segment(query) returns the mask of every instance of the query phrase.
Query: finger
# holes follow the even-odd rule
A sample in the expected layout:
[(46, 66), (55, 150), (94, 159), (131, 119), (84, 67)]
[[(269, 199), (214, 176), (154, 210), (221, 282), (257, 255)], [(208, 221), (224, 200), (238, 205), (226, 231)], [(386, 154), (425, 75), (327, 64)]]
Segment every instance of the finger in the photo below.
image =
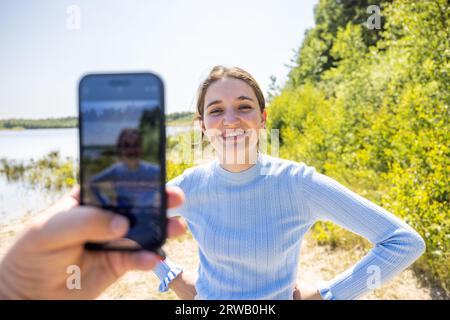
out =
[(37, 231), (30, 233), (35, 237), (35, 241), (40, 241), (40, 244), (48, 248), (61, 248), (67, 246), (79, 245), (85, 242), (103, 242), (123, 237), (127, 232), (129, 227), (129, 223), (126, 217), (104, 210), (98, 208), (86, 206), (78, 206), (68, 211), (60, 213), (54, 216), (42, 225)]
[(105, 254), (106, 258), (105, 262), (110, 265), (105, 270), (110, 270), (113, 274), (113, 278), (118, 278), (128, 271), (135, 270), (150, 270), (162, 259), (154, 253), (146, 251), (141, 251), (137, 252), (112, 252), (100, 253)]
[(76, 185), (58, 201), (54, 204), (51, 208), (57, 211), (58, 212), (70, 210), (72, 208), (79, 205), (80, 199), (80, 189), (78, 185)]
[[(78, 206), (79, 188), (75, 188), (60, 201), (50, 208), (41, 217), (42, 220), (48, 218), (39, 228), (34, 228), (35, 232), (30, 232), (30, 236), (36, 239), (32, 241), (40, 241), (40, 243), (48, 248), (58, 248), (75, 245), (90, 241), (95, 242), (103, 242), (119, 238), (125, 235), (128, 230), (129, 224), (128, 220), (124, 217), (98, 208), (85, 206)], [(180, 206), (184, 201), (184, 193), (180, 188), (174, 187), (167, 187), (167, 191), (169, 206)], [(169, 222), (168, 229), (168, 233), (172, 236), (177, 236), (183, 233), (185, 229), (182, 222), (178, 221)], [(60, 213), (54, 214), (57, 209)]]
[(151, 269), (161, 260), (153, 253), (147, 251), (131, 252), (126, 252), (112, 251), (110, 252), (91, 252), (87, 253), (92, 257), (95, 256), (95, 259), (88, 259), (95, 264), (90, 266), (91, 271), (95, 270), (95, 272), (85, 272), (83, 284), (83, 290), (74, 290), (76, 291), (80, 291), (80, 297), (74, 297), (80, 299), (93, 298), (97, 297), (108, 287), (124, 274), (128, 271), (135, 270), (141, 270), (146, 271)]
[(174, 208), (180, 206), (185, 202), (185, 198), (184, 193), (181, 188), (177, 187), (166, 187), (166, 191), (168, 202), (168, 208)]
[(187, 228), (185, 223), (183, 219), (181, 218), (177, 218), (173, 217), (175, 218), (169, 218), (167, 221), (167, 234), (169, 238), (172, 238), (177, 237), (183, 235), (186, 231)]
[(137, 270), (149, 270), (155, 267), (158, 262), (162, 259), (155, 254), (151, 252), (145, 251), (134, 253), (129, 253), (124, 257), (125, 263), (124, 263), (126, 270), (124, 271)]
[(80, 202), (80, 187), (79, 185), (75, 185), (69, 193), (68, 195), (71, 197), (78, 203)]

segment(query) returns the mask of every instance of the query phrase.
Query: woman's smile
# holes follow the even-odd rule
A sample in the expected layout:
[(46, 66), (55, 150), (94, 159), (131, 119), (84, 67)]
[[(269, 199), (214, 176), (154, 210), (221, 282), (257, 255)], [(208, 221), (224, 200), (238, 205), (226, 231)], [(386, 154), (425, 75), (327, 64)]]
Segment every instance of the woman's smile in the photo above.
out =
[(225, 129), (219, 137), (221, 138), (223, 142), (227, 143), (231, 142), (235, 142), (243, 140), (246, 137), (250, 137), (251, 133), (251, 129), (243, 130), (245, 129)]

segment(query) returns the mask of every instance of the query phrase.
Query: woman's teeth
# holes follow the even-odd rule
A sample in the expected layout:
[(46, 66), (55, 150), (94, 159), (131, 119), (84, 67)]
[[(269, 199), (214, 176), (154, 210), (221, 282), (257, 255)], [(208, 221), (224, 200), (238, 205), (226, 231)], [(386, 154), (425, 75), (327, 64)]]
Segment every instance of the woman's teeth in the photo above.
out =
[(225, 132), (225, 134), (223, 135), (225, 138), (234, 137), (240, 136), (245, 134), (247, 132), (243, 131), (235, 131), (231, 132)]

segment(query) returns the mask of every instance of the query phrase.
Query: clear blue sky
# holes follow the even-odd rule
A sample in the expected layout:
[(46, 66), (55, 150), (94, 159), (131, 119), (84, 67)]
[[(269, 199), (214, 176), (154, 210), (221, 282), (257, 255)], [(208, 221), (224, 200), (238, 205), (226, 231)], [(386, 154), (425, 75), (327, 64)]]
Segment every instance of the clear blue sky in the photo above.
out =
[[(166, 83), (166, 112), (195, 111), (195, 95), (200, 82), (214, 65), (219, 64), (240, 66), (252, 74), (267, 94), (271, 74), (278, 78), (277, 84), (282, 85), (289, 70), (285, 65), (290, 63), (301, 43), (306, 29), (314, 26), (313, 9), (318, 0), (188, 0), (132, 0), (122, 1), (100, 0), (22, 0), (0, 0), (0, 118), (39, 118), (77, 115), (77, 82), (82, 74), (93, 71), (102, 72), (151, 70), (161, 75)], [(67, 13), (67, 8), (75, 4), (80, 10), (80, 28), (73, 30), (67, 26), (67, 22), (73, 21), (74, 14)]]

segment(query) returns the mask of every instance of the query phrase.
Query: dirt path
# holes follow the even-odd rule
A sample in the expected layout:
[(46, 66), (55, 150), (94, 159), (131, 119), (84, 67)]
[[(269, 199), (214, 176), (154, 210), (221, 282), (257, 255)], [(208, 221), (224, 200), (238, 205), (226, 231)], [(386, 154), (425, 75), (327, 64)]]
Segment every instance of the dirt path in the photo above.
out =
[[(317, 281), (330, 279), (360, 259), (365, 253), (362, 249), (356, 248), (352, 250), (334, 249), (328, 246), (319, 246), (308, 234), (302, 244), (298, 275), (298, 279), (315, 284)], [(159, 282), (152, 272), (129, 272), (109, 288), (101, 295), (99, 299), (178, 299), (173, 292), (159, 293), (157, 289)], [(400, 275), (385, 285), (362, 298), (375, 300), (384, 299), (439, 299), (442, 295), (437, 289), (429, 286), (422, 286), (421, 282), (413, 271), (409, 268)], [(168, 241), (164, 248), (170, 258), (183, 266), (187, 272), (195, 272), (198, 264), (197, 244), (189, 234), (178, 239)], [(16, 223), (7, 225), (0, 225), (0, 258), (3, 256), (9, 246), (25, 225), (26, 219)]]
[[(340, 249), (332, 249), (328, 246), (320, 246), (308, 235), (302, 244), (298, 275), (298, 278), (311, 283), (332, 278), (349, 267), (366, 253), (360, 249), (355, 249), (351, 251)], [(131, 272), (110, 288), (103, 294), (102, 298), (107, 299), (178, 299), (173, 292), (158, 293), (156, 289), (159, 283), (153, 274), (142, 272)], [(439, 298), (439, 293), (435, 288), (421, 286), (420, 281), (412, 270), (408, 268), (403, 273), (381, 288), (374, 291), (361, 298), (369, 300), (394, 299), (429, 300)], [(187, 236), (182, 239), (169, 241), (165, 247), (166, 252), (171, 259), (183, 265), (188, 272), (195, 271), (198, 265), (197, 244), (191, 237)]]

